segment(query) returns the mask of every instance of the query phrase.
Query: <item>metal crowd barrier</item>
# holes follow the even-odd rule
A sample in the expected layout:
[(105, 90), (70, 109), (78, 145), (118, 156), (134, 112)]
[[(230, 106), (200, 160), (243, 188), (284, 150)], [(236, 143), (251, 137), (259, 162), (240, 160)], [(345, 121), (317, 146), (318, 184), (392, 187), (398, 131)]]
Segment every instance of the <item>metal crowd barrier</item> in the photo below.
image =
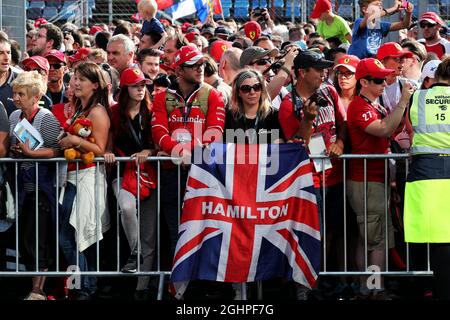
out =
[[(13, 163), (15, 172), (15, 183), (16, 187), (14, 191), (16, 215), (15, 232), (16, 268), (13, 272), (0, 270), (0, 277), (37, 276), (71, 276), (75, 274), (83, 276), (103, 276), (126, 277), (155, 276), (159, 277), (158, 290), (158, 300), (162, 299), (165, 280), (169, 279), (171, 272), (166, 270), (161, 270), (161, 201), (161, 190), (160, 186), (161, 162), (175, 160), (170, 157), (149, 157), (148, 161), (157, 162), (157, 172), (158, 184), (156, 189), (157, 195), (157, 220), (156, 271), (140, 271), (140, 229), (138, 224), (138, 260), (136, 273), (121, 273), (120, 256), (120, 227), (121, 223), (118, 202), (116, 198), (116, 241), (117, 247), (116, 258), (117, 262), (115, 270), (100, 270), (100, 245), (99, 236), (100, 228), (97, 228), (96, 240), (96, 271), (73, 272), (60, 270), (59, 243), (59, 220), (58, 195), (56, 199), (56, 271), (38, 271), (39, 258), (36, 254), (36, 271), (19, 271), (19, 240), (18, 205), (18, 165), (23, 162), (33, 162), (37, 164), (35, 168), (36, 176), (38, 176), (40, 163), (52, 162), (56, 163), (56, 171), (67, 163), (64, 158), (44, 159), (18, 159), (4, 158), (0, 159), (0, 164), (7, 163)], [(408, 154), (364, 155), (341, 155), (343, 172), (344, 222), (343, 226), (344, 246), (342, 254), (344, 258), (344, 265), (342, 270), (332, 270), (328, 267), (327, 246), (327, 209), (323, 201), (323, 261), (320, 275), (335, 276), (366, 276), (373, 275), (374, 271), (368, 271), (367, 228), (367, 190), (364, 190), (365, 200), (365, 233), (364, 237), (365, 271), (350, 270), (348, 264), (348, 250), (347, 227), (346, 222), (349, 208), (346, 191), (347, 164), (350, 159), (364, 159), (364, 182), (367, 183), (367, 171), (368, 161), (375, 159), (384, 159), (385, 165), (385, 230), (384, 234), (387, 239), (388, 204), (389, 160), (406, 161), (406, 175), (408, 171)], [(410, 246), (406, 243), (406, 270), (389, 270), (389, 256), (388, 241), (386, 241), (386, 263), (385, 270), (377, 274), (389, 276), (416, 276), (433, 275), (430, 266), (429, 244), (427, 250), (427, 270), (411, 270), (410, 265)], [(120, 167), (124, 162), (135, 160), (128, 157), (117, 157), (117, 172), (119, 177)], [(105, 158), (95, 158), (96, 172), (97, 177)], [(181, 203), (180, 180), (180, 165), (178, 165), (178, 188), (177, 192), (179, 204)], [(59, 195), (59, 177), (57, 173), (55, 187), (55, 193)], [(257, 284), (258, 298), (262, 298), (262, 283)], [(36, 251), (38, 254), (38, 224), (36, 220)], [(314, 156), (310, 158), (324, 161), (329, 158), (323, 156)], [(96, 204), (96, 217), (97, 225), (101, 224), (98, 209)], [(138, 223), (140, 222), (140, 201), (137, 202)], [(76, 160), (76, 174), (78, 178), (80, 160)], [(79, 205), (77, 205), (77, 224), (79, 224)], [(39, 198), (36, 180), (36, 204)], [(182, 210), (178, 205), (178, 222)], [(96, 197), (98, 198), (98, 184), (95, 188)], [(36, 219), (38, 219), (38, 206), (36, 205)], [(246, 299), (245, 289), (242, 297)], [(325, 192), (323, 188), (323, 199), (325, 199)], [(138, 187), (138, 199), (139, 201), (139, 185)], [(325, 180), (325, 172), (322, 179)], [(77, 254), (77, 266), (79, 257)]]

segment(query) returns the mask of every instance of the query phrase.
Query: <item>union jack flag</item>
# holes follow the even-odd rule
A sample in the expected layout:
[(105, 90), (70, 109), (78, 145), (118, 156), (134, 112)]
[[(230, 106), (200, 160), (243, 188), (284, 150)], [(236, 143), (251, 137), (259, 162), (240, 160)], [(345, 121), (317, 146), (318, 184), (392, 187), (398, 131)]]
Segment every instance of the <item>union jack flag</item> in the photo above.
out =
[(202, 157), (202, 164), (192, 164), (187, 184), (179, 230), (179, 237), (173, 264), (171, 279), (175, 296), (181, 298), (189, 280), (198, 279), (228, 282), (249, 282), (281, 277), (293, 280), (310, 288), (314, 285), (319, 272), (321, 248), (320, 243), (320, 231), (317, 207), (313, 186), (311, 162), (304, 147), (295, 143), (275, 145), (256, 145), (218, 144), (214, 143), (209, 146), (209, 157)]

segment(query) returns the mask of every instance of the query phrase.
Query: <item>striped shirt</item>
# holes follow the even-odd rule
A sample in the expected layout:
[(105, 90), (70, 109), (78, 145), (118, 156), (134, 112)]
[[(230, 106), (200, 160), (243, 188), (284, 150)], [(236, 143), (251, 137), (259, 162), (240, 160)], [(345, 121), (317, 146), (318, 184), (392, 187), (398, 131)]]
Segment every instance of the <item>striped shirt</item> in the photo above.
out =
[[(42, 137), (44, 142), (41, 148), (50, 148), (54, 149), (59, 150), (60, 148), (58, 144), (58, 136), (60, 132), (60, 125), (58, 121), (52, 113), (48, 110), (44, 108), (40, 108), (39, 112), (35, 116), (32, 123), (33, 127), (40, 133)], [(13, 132), (18, 122), (22, 121), (21, 120), (22, 110), (15, 110), (10, 116), (10, 141), (11, 145), (15, 145), (18, 141)], [(36, 167), (35, 166), (34, 162), (23, 162), (20, 167), (26, 170)], [(35, 184), (25, 184), (24, 187), (25, 191), (30, 192), (35, 190)], [(25, 156), (20, 158), (26, 158)]]

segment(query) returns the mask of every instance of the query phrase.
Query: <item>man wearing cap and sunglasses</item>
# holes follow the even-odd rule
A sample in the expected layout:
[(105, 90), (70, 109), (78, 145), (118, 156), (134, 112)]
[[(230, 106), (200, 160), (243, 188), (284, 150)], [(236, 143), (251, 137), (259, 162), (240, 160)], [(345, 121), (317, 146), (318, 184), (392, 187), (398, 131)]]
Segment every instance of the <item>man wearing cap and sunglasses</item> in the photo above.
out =
[[(347, 115), (347, 122), (352, 154), (388, 154), (389, 138), (394, 132), (402, 120), (404, 114), (414, 89), (412, 85), (406, 82), (403, 88), (400, 101), (389, 114), (383, 106), (377, 103), (377, 99), (385, 90), (387, 77), (395, 73), (394, 69), (386, 69), (379, 60), (371, 58), (361, 60), (357, 66), (355, 76), (357, 80), (357, 95), (349, 105)], [(384, 271), (386, 262), (386, 246), (390, 248), (394, 247), (394, 237), (392, 223), (389, 215), (385, 216), (385, 209), (388, 205), (385, 201), (385, 187), (390, 187), (385, 185), (385, 160), (372, 160), (367, 164), (365, 173), (364, 163), (362, 159), (350, 160), (347, 181), (347, 193), (350, 204), (357, 216), (359, 230), (357, 252), (356, 256), (357, 264), (360, 270), (364, 269), (364, 240), (367, 235), (368, 260), (367, 265), (377, 265)], [(382, 280), (381, 289), (377, 289), (372, 293), (374, 299), (392, 299), (383, 290), (384, 285)], [(366, 282), (361, 280), (361, 293), (366, 296), (371, 293), (365, 285)], [(367, 226), (367, 234), (364, 234)], [(364, 185), (367, 179), (367, 186)]]
[[(161, 150), (160, 154), (177, 157), (182, 156), (190, 159), (192, 147), (209, 143), (216, 138), (221, 138), (224, 130), (225, 116), (224, 102), (221, 93), (208, 84), (204, 83), (204, 66), (203, 55), (196, 47), (184, 46), (176, 52), (172, 66), (175, 71), (177, 78), (167, 89), (155, 95), (153, 107), (152, 134), (154, 141)], [(171, 241), (171, 253), (173, 257), (178, 236), (178, 182), (183, 195), (187, 179), (187, 170), (181, 170), (181, 176), (178, 180), (178, 170), (172, 166), (163, 165), (161, 172), (161, 196), (162, 207), (168, 228)]]
[(66, 67), (65, 56), (61, 51), (56, 50), (52, 50), (47, 54), (45, 55), (50, 67), (49, 71), (48, 80), (48, 85), (47, 96), (51, 98), (53, 104), (65, 103), (69, 101), (65, 95), (65, 87), (63, 79), (66, 71)]
[(446, 25), (438, 14), (434, 12), (424, 12), (419, 19), (419, 26), (423, 33), (423, 39), (418, 40), (425, 45), (427, 52), (435, 52), (440, 60), (444, 54), (450, 54), (450, 42), (445, 39), (441, 37), (439, 30)]

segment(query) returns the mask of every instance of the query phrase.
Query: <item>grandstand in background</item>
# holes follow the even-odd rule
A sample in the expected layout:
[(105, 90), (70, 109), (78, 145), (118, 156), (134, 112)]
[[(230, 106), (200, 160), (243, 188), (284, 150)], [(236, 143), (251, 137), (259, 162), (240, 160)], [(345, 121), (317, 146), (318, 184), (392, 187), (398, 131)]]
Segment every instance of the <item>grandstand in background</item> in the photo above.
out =
[[(123, 19), (130, 20), (131, 15), (136, 12), (136, 6), (135, 1), (124, 0), (25, 0), (27, 18), (34, 20), (42, 16), (49, 21), (62, 23), (68, 21), (73, 22), (78, 25), (90, 25), (101, 22), (105, 23), (109, 23), (114, 19)], [(276, 21), (303, 21), (307, 20), (315, 2), (306, 0), (222, 0), (223, 14), (224, 18), (233, 18), (239, 21), (247, 20), (249, 10), (256, 7), (266, 7), (270, 9)], [(429, 11), (435, 11), (444, 19), (450, 19), (450, 0), (430, 0), (426, 1), (416, 0), (410, 0), (416, 6), (414, 14), (417, 18), (420, 12)], [(359, 14), (358, 0), (332, 0), (334, 7), (336, 13), (352, 22)], [(393, 1), (384, 1), (386, 7)], [(221, 16), (217, 16), (214, 18), (221, 18)]]

